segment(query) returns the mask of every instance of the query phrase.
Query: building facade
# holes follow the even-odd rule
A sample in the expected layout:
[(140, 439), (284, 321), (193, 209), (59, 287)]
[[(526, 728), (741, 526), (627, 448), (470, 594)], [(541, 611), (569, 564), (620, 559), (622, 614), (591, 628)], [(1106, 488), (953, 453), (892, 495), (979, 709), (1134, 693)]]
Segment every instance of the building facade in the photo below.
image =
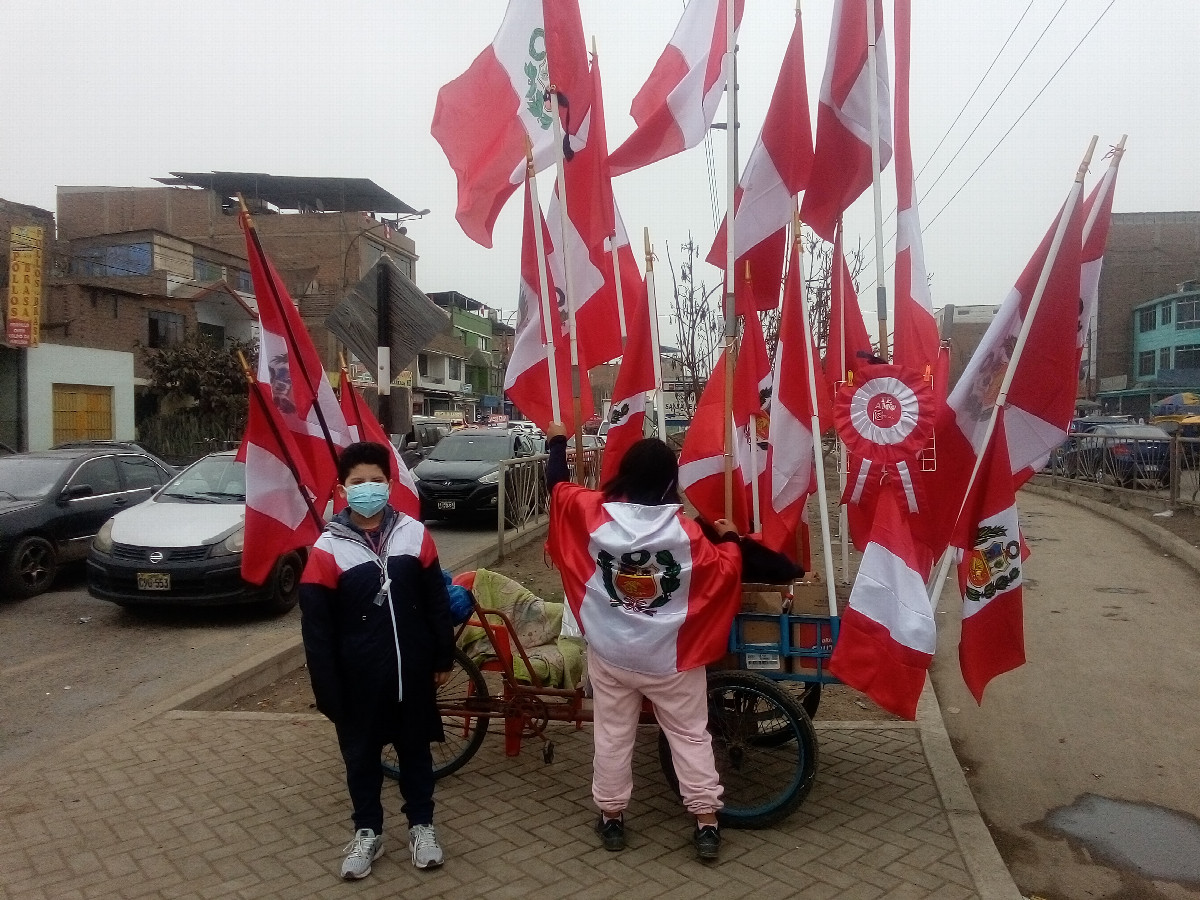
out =
[(940, 337), (949, 344), (950, 360), (948, 379), (948, 389), (952, 389), (959, 379), (991, 323), (1000, 309), (1000, 305), (963, 305), (947, 304), (935, 312)]
[(1134, 307), (1131, 316), (1132, 345), (1131, 364), (1126, 388), (1099, 392), (1098, 398), (1104, 410), (1148, 417), (1153, 403), (1170, 395), (1184, 391), (1200, 392), (1200, 281), (1194, 280), (1179, 284), (1175, 291)]

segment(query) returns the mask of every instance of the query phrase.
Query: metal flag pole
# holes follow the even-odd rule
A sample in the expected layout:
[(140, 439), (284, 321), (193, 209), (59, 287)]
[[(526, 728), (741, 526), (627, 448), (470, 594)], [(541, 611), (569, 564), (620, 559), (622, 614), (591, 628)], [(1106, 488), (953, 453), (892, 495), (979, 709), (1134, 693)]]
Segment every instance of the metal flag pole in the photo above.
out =
[(724, 517), (731, 520), (733, 513), (733, 461), (734, 439), (733, 416), (733, 389), (736, 357), (737, 320), (735, 294), (736, 245), (735, 240), (735, 194), (738, 177), (737, 140), (737, 76), (735, 30), (735, 3), (730, 0), (726, 5), (727, 46), (724, 63), (726, 79), (727, 119), (727, 185), (726, 250), (724, 311)]
[(538, 196), (531, 142), (526, 138), (526, 175), (534, 220), (532, 225), (537, 256), (542, 329), (547, 355), (552, 418), (557, 424), (562, 422), (555, 339), (558, 328), (557, 311), (551, 308), (549, 295), (550, 291), (545, 251), (540, 202)]
[(883, 218), (882, 207), (878, 80), (877, 38), (875, 14), (875, 0), (865, 0), (866, 14), (869, 90), (870, 146), (872, 165), (875, 227), (877, 298), (879, 329), (879, 357), (885, 362), (889, 360), (887, 323), (887, 294), (884, 279), (885, 272), (883, 256)]
[(644, 228), (646, 266), (647, 310), (649, 317), (651, 347), (655, 387), (654, 398), (656, 415), (657, 435), (660, 440), (666, 440), (665, 423), (665, 413), (659, 329), (656, 294), (654, 279), (653, 254), (648, 228)]

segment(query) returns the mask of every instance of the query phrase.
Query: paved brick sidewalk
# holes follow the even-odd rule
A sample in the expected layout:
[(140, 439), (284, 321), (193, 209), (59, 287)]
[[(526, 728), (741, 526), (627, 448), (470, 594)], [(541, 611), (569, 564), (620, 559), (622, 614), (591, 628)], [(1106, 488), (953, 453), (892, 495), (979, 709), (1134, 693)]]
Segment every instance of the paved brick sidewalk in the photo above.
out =
[(387, 851), (367, 880), (351, 887), (337, 879), (342, 847), (350, 836), (347, 801), (332, 726), (320, 716), (167, 711), (121, 734), (86, 743), (0, 779), (0, 896), (17, 898), (138, 897), (263, 898), (354, 897), (574, 897), (683, 898), (759, 896), (821, 898), (965, 898), (981, 896), (924, 751), (921, 727), (907, 723), (840, 723), (819, 729), (820, 761), (816, 785), (803, 807), (782, 825), (765, 831), (728, 831), (719, 864), (703, 865), (692, 854), (689, 819), (667, 787), (658, 766), (653, 729), (641, 730), (628, 850), (614, 855), (596, 847), (589, 791), (590, 731), (552, 725), (556, 762), (546, 766), (532, 743), (518, 759), (504, 758), (502, 735), (493, 733), (467, 768), (438, 784), (438, 822), (448, 861), (439, 871), (418, 872), (408, 861), (398, 790), (386, 788)]

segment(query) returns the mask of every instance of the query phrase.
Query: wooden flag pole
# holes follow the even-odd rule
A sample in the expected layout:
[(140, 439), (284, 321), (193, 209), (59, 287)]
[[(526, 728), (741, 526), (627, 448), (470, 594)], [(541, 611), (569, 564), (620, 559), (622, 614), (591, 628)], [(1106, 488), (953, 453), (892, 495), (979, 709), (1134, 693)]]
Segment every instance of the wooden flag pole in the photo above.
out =
[[(759, 459), (762, 451), (758, 444), (758, 413), (754, 412), (751, 416), (748, 426), (749, 457), (751, 481), (751, 500), (750, 521), (748, 525), (748, 533), (755, 533), (762, 528), (761, 499), (759, 480)], [(751, 278), (751, 263), (747, 259), (744, 270), (746, 286), (749, 294)], [(756, 322), (761, 332), (761, 321)], [(754, 312), (754, 318), (758, 320), (758, 314)]]
[(661, 361), (661, 352), (654, 271), (652, 246), (650, 241), (648, 228), (644, 228), (644, 235), (646, 266), (647, 309), (649, 320), (654, 380), (654, 398), (656, 417), (657, 435), (660, 440), (666, 441), (664, 396)]
[[(836, 274), (831, 273), (831, 288), (835, 277), (839, 293), (839, 321), (840, 345), (838, 349), (840, 380), (847, 378), (848, 362), (846, 355), (846, 325), (844, 265), (831, 258), (831, 269), (836, 267)], [(839, 505), (839, 537), (842, 579), (843, 584), (848, 584), (850, 567), (849, 559), (848, 508), (842, 501)], [(839, 437), (837, 441), (838, 453), (838, 473), (839, 497), (844, 497), (848, 472), (848, 453), (845, 444)], [(835, 246), (840, 246), (839, 241), (844, 240), (842, 216), (839, 215), (836, 223)]]
[(727, 181), (726, 250), (724, 311), (724, 355), (725, 361), (724, 386), (724, 515), (727, 520), (733, 518), (733, 459), (734, 441), (733, 418), (733, 389), (736, 361), (737, 319), (735, 295), (736, 258), (735, 223), (735, 195), (738, 178), (738, 148), (737, 77), (735, 27), (735, 3), (726, 3), (726, 22), (727, 42), (725, 60), (727, 115)]
[(884, 280), (885, 272), (883, 253), (883, 225), (879, 120), (878, 69), (875, 11), (875, 0), (865, 0), (868, 56), (867, 54), (869, 89), (870, 146), (872, 164), (876, 257), (876, 286), (879, 330), (879, 357), (885, 362), (889, 360), (887, 321), (887, 294)]
[(534, 220), (532, 224), (538, 267), (542, 333), (547, 354), (552, 419), (561, 425), (562, 420), (555, 340), (558, 330), (557, 310), (551, 308), (549, 282), (542, 227), (542, 216), (537, 190), (531, 141), (526, 137), (526, 179), (528, 183)]
[[(614, 276), (614, 282), (622, 353), (627, 343), (628, 331), (623, 295), (623, 287), (621, 279), (621, 268), (617, 244), (617, 214), (614, 202), (613, 217), (613, 230), (608, 237), (609, 250), (611, 254)], [(593, 35), (591, 45), (593, 61), (592, 66), (596, 65), (598, 61), (598, 56), (596, 40)], [(602, 147), (601, 151), (607, 154), (607, 147)]]

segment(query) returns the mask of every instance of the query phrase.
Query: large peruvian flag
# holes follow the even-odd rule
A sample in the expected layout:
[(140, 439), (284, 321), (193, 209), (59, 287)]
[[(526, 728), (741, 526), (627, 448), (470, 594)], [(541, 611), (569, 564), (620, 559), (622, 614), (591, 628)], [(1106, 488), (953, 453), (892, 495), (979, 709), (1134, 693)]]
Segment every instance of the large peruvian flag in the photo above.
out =
[(979, 475), (964, 507), (959, 525), (965, 537), (955, 542), (964, 547), (958, 566), (959, 585), (963, 600), (962, 624), (959, 648), (960, 667), (966, 684), (979, 704), (990, 679), (1024, 664), (1022, 587), (1024, 555), (1011, 473), (1005, 460), (1006, 444), (1002, 418), (986, 451)]
[(894, 10), (896, 53), (896, 74), (895, 153), (897, 192), (897, 235), (895, 277), (895, 330), (893, 360), (897, 364), (923, 373), (928, 370), (932, 376), (935, 395), (942, 399), (946, 396), (949, 359), (949, 352), (943, 352), (933, 308), (923, 252), (923, 243), (915, 193), (915, 180), (911, 148), (909, 115), (911, 40), (911, 0), (896, 0)]
[(292, 435), (310, 481), (306, 485), (313, 494), (317, 508), (323, 510), (332, 495), (336, 479), (336, 459), (340, 450), (352, 443), (352, 438), (319, 356), (296, 307), (280, 277), (264, 251), (249, 216), (243, 212), (241, 220), (247, 243), (247, 255), (259, 312), (260, 338), (257, 380), (271, 386), (271, 397), (285, 427)]
[(725, 654), (731, 625), (740, 603), (741, 556), (735, 542), (713, 544), (705, 538), (698, 524), (684, 516), (678, 503), (652, 507), (620, 502), (605, 502), (603, 494), (564, 481), (552, 493), (547, 549), (561, 575), (566, 599), (592, 650), (612, 665), (648, 675), (667, 675), (703, 666)]
[[(866, 0), (835, 0), (826, 68), (820, 92), (814, 164), (801, 209), (801, 219), (815, 232), (826, 240), (832, 240), (836, 220), (872, 182), (870, 99), (867, 35)], [(891, 121), (886, 52), (883, 29), (882, 0), (871, 0), (875, 5), (879, 151), (881, 169), (891, 159)]]
[(655, 389), (655, 375), (648, 306), (644, 286), (640, 304), (631, 305), (628, 323), (628, 339), (615, 382), (609, 416), (609, 427), (605, 442), (602, 464), (601, 484), (607, 483), (617, 472), (621, 461), (627, 449), (643, 437), (646, 412), (646, 395)]
[[(752, 276), (750, 280), (735, 277), (735, 293), (739, 315), (777, 307), (786, 250), (786, 229), (794, 214), (794, 198), (807, 186), (813, 158), (812, 137), (804, 62), (801, 17), (797, 10), (792, 35), (785, 53), (778, 81), (759, 136), (746, 164), (735, 192), (734, 213), (737, 270), (740, 274), (749, 266)], [(727, 233), (724, 221), (705, 260), (723, 270), (727, 264)], [(751, 285), (757, 288), (753, 293), (745, 289)]]
[(880, 494), (870, 541), (863, 554), (830, 664), (830, 671), (845, 683), (867, 694), (879, 706), (912, 721), (916, 718), (917, 703), (936, 647), (935, 621), (924, 581), (934, 562), (931, 551), (913, 537), (895, 490), (885, 490)]
[(799, 254), (793, 250), (780, 317), (778, 341), (774, 363), (773, 386), (769, 428), (771, 455), (769, 503), (764, 504), (763, 543), (810, 568), (809, 560), (799, 559), (797, 535), (801, 529), (806, 499), (816, 490), (818, 473), (813, 438), (813, 418), (818, 417), (818, 430), (823, 431), (832, 424), (831, 402), (826, 382), (816, 373), (815, 352), (802, 301), (803, 281)]
[(246, 504), (244, 549), (241, 565), (242, 579), (257, 585), (265, 584), (280, 556), (298, 548), (310, 546), (322, 532), (323, 525), (306, 490), (312, 480), (293, 434), (288, 428), (272, 396), (273, 390), (270, 384), (259, 381), (250, 385), (250, 398), (247, 428), (243, 443), (246, 478)]
[(841, 383), (847, 381), (847, 373), (853, 373), (855, 380), (861, 380), (863, 370), (870, 365), (874, 352), (864, 321), (852, 277), (843, 254), (841, 229), (839, 225), (834, 239), (831, 263), (830, 298), (830, 314), (827, 346), (823, 362), (823, 369), (830, 393), (835, 393)]
[(430, 132), (441, 146), (458, 179), (457, 219), (467, 236), (486, 247), (492, 247), (492, 228), (505, 202), (523, 181), (527, 140), (532, 143), (537, 172), (555, 163), (559, 150), (554, 141), (553, 119), (544, 93), (552, 83), (566, 100), (560, 113), (565, 134), (572, 135), (590, 107), (590, 84), (585, 44), (577, 0), (511, 0), (493, 43), (474, 60), (467, 72), (440, 88)]
[[(544, 247), (550, 247), (550, 236), (539, 207), (535, 210), (531, 186), (527, 181), (525, 203), (518, 319), (512, 354), (505, 372), (504, 389), (516, 407), (545, 432), (553, 421), (560, 421), (569, 433), (575, 429), (569, 339), (564, 326), (565, 311), (551, 273), (547, 271), (550, 308), (559, 321), (549, 323), (554, 340), (555, 380), (558, 386), (559, 410), (553, 410), (551, 391), (550, 347), (547, 341), (547, 324), (543, 320), (540, 273), (535, 228), (541, 228)], [(592, 413), (592, 398), (586, 371), (581, 369), (581, 416), (586, 420)]]
[[(630, 110), (638, 128), (610, 156), (611, 173), (615, 176), (640, 168), (694, 146), (703, 139), (712, 121), (724, 91), (727, 76), (722, 65), (727, 46), (727, 0), (690, 0), (669, 43), (658, 60), (647, 81), (635, 97)], [(740, 24), (745, 0), (734, 0), (735, 30)]]
[[(356, 441), (371, 441), (385, 446), (390, 450), (394, 469), (388, 501), (392, 507), (414, 518), (420, 518), (420, 503), (415, 482), (411, 473), (394, 445), (343, 369), (339, 397), (341, 407), (352, 437)], [(335, 494), (334, 510), (338, 512), (347, 505)]]

